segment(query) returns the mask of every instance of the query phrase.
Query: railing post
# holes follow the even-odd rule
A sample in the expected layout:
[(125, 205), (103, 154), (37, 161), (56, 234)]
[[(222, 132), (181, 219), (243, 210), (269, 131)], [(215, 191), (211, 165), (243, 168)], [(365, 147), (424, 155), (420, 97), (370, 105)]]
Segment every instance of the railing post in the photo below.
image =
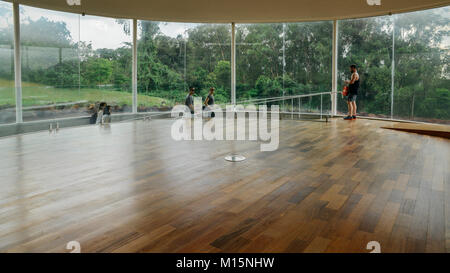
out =
[(137, 96), (137, 19), (133, 19), (133, 40), (132, 61), (132, 111), (135, 115), (137, 112), (137, 103), (138, 105)]
[(331, 101), (332, 105), (331, 110), (333, 116), (337, 115), (337, 85), (338, 57), (338, 30), (339, 32), (338, 24), (338, 20), (334, 20), (333, 23), (333, 35), (332, 56), (332, 88)]
[(291, 119), (293, 119), (293, 98), (291, 98)]
[(323, 105), (323, 97), (321, 93), (320, 98), (320, 118), (322, 121), (322, 117)]
[(235, 22), (231, 23), (231, 101), (232, 105), (236, 106), (236, 50), (235, 31)]
[(21, 65), (20, 42), (20, 17), (19, 4), (15, 2), (13, 4), (14, 30), (14, 57), (15, 79), (15, 86), (16, 108), (16, 123), (23, 123), (22, 102), (22, 89), (21, 80), (22, 82), (21, 73)]
[(395, 85), (394, 87), (395, 73), (395, 15), (392, 15), (392, 23), (393, 27), (392, 34), (392, 55), (391, 74), (391, 116), (390, 114), (392, 120), (393, 119), (394, 105), (394, 91)]
[(299, 116), (298, 117), (300, 120), (301, 116), (301, 97), (299, 97), (299, 107), (298, 112), (299, 110)]

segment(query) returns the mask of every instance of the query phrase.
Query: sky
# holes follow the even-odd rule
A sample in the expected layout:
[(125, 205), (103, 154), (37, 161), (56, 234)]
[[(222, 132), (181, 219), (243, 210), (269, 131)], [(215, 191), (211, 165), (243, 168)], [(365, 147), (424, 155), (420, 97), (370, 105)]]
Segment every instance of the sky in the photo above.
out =
[[(37, 20), (41, 17), (45, 17), (52, 21), (61, 21), (66, 22), (68, 29), (71, 33), (73, 40), (90, 41), (94, 49), (103, 48), (110, 48), (114, 49), (123, 45), (123, 42), (132, 42), (132, 36), (124, 34), (123, 26), (117, 23), (115, 19), (111, 18), (92, 16), (87, 15), (83, 16), (75, 14), (65, 13), (23, 6), (22, 17), (28, 17), (33, 20)], [(161, 23), (160, 28), (161, 32), (166, 35), (172, 37), (177, 37), (177, 35), (182, 34), (190, 27), (195, 26), (195, 24), (175, 23)], [(133, 20), (128, 20), (131, 25)]]
[[(114, 49), (123, 45), (123, 42), (132, 42), (132, 37), (124, 33), (122, 25), (118, 24), (115, 19), (102, 17), (92, 16), (87, 15), (83, 16), (76, 14), (66, 13), (30, 7), (21, 5), (21, 20), (28, 18), (35, 20), (44, 17), (52, 21), (62, 21), (66, 23), (67, 28), (70, 32), (74, 42), (79, 40), (84, 41), (91, 41), (94, 49), (103, 48), (109, 48)], [(161, 23), (160, 28), (162, 33), (171, 37), (177, 37), (177, 35), (182, 34), (190, 27), (194, 26), (197, 24), (174, 23)], [(8, 3), (0, 3), (0, 28), (12, 24), (12, 5)], [(9, 10), (6, 15), (1, 12), (1, 11)], [(130, 25), (133, 22), (129, 20)]]
[(121, 25), (117, 23), (115, 19), (92, 16), (82, 16), (75, 14), (65, 13), (23, 6), (21, 17), (27, 17), (34, 21), (41, 17), (45, 17), (51, 21), (61, 21), (65, 22), (67, 27), (71, 34), (73, 41), (82, 40), (80, 41), (92, 42), (93, 49), (102, 48), (117, 48), (121, 46), (123, 42), (132, 42), (132, 37), (125, 34)]

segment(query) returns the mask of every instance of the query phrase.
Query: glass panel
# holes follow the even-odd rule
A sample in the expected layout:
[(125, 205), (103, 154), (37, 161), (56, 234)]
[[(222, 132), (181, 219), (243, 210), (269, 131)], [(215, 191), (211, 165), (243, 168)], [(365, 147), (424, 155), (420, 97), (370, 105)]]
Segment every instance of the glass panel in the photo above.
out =
[(203, 102), (205, 100), (211, 87), (215, 88), (214, 100), (216, 104), (225, 104), (231, 102), (231, 24), (186, 24), (187, 42), (186, 61), (186, 74), (187, 84), (196, 88), (196, 94), (202, 97)]
[(162, 111), (169, 110), (174, 104), (183, 104), (190, 86), (197, 88), (195, 96), (200, 96), (205, 100), (209, 87), (216, 87), (215, 99), (216, 103), (227, 103), (230, 99), (230, 33), (231, 26), (227, 24), (201, 24), (167, 23), (144, 21), (139, 21), (138, 40), (138, 111), (142, 112), (151, 111)]
[[(392, 21), (390, 16), (369, 18), (339, 21), (338, 62), (338, 90), (342, 90), (345, 80), (350, 79), (351, 75), (349, 66), (353, 64), (357, 65), (360, 78), (360, 86), (357, 99), (358, 115), (385, 118), (390, 118), (391, 100), (391, 80), (392, 26)], [(348, 113), (346, 99), (338, 94), (337, 108), (338, 114), (344, 114)]]
[(0, 124), (10, 123), (14, 123), (16, 119), (15, 104), (14, 75), (14, 53), (13, 22), (13, 17), (12, 4), (3, 2), (0, 2)]
[(80, 115), (83, 100), (79, 92), (79, 63), (77, 45), (79, 33), (79, 16), (74, 14), (57, 12), (29, 7), (21, 5), (21, 50), (23, 101), (23, 120), (27, 121), (75, 116)]
[(68, 117), (87, 116), (91, 115), (100, 102), (106, 102), (112, 106), (112, 112), (131, 112), (131, 47), (130, 20), (117, 20), (109, 18), (72, 14), (21, 6), (21, 32), (22, 74), (24, 121), (41, 120)]
[[(284, 91), (283, 86), (283, 24), (236, 24), (236, 98), (238, 102), (243, 100), (276, 97), (283, 96)], [(274, 104), (281, 104), (281, 101)]]
[[(284, 63), (285, 63), (284, 74), (282, 85), (286, 95), (292, 95), (309, 94), (323, 92), (330, 92), (332, 87), (332, 78), (331, 74), (332, 64), (332, 45), (333, 23), (328, 20), (323, 22), (287, 23), (284, 27), (285, 43)], [(315, 112), (320, 113), (321, 105), (320, 95), (312, 97), (306, 97), (301, 99), (301, 105), (293, 103), (295, 112), (300, 107), (302, 112)], [(331, 111), (331, 95), (322, 95), (322, 113), (328, 113)]]
[(302, 23), (293, 23), (285, 24), (285, 67), (284, 86), (287, 94), (305, 94), (331, 91), (332, 83), (331, 69), (332, 67), (332, 45), (333, 23), (329, 21), (324, 22)]
[(437, 123), (445, 123), (450, 124), (450, 73), (448, 65), (450, 61), (450, 36), (449, 31), (450, 7), (396, 15), (395, 26), (395, 81), (394, 104), (394, 118)]
[(132, 21), (123, 19), (119, 20), (109, 18), (93, 16), (80, 16), (80, 59), (81, 63), (80, 68), (81, 81), (80, 92), (80, 96), (84, 102), (89, 104), (90, 110), (101, 102), (105, 102), (112, 107), (112, 113), (132, 112), (132, 90), (131, 86), (132, 72), (132, 40), (131, 29)]
[[(236, 26), (237, 58), (237, 100), (243, 100), (327, 92), (331, 91), (332, 33), (333, 29), (332, 22), (324, 22), (274, 24), (240, 24)], [(294, 103), (291, 99), (276, 101), (271, 104), (280, 104), (281, 110), (289, 112), (292, 110), (297, 111), (300, 107), (301, 111), (320, 112), (320, 96), (308, 98), (302, 98), (300, 104), (297, 98)], [(330, 96), (326, 96), (325, 105), (330, 108)]]

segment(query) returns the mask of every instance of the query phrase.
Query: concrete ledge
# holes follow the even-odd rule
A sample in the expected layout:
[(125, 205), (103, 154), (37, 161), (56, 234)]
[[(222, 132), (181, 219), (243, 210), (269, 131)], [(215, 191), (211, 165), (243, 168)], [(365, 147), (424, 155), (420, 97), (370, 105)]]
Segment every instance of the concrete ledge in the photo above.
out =
[[(5, 137), (20, 134), (49, 130), (50, 124), (55, 129), (57, 125), (62, 128), (81, 126), (89, 125), (90, 116), (83, 116), (81, 117), (77, 117), (54, 119), (10, 124), (0, 125), (0, 137)], [(111, 117), (111, 122), (113, 123), (137, 119), (141, 119), (148, 116), (154, 119), (170, 118), (172, 112), (168, 111), (169, 112), (145, 112), (134, 114), (130, 113), (114, 114)], [(300, 113), (281, 112), (279, 113), (280, 119), (320, 119), (320, 114), (314, 113)], [(323, 114), (323, 121), (327, 121), (331, 116)]]
[[(5, 137), (13, 135), (29, 133), (48, 130), (51, 124), (54, 129), (58, 123), (59, 128), (63, 128), (89, 125), (90, 116), (85, 116), (83, 117), (77, 117), (56, 119), (37, 121), (10, 124), (0, 125), (0, 137)], [(170, 117), (170, 112), (146, 112), (134, 114), (130, 113), (120, 114), (113, 114), (111, 117), (111, 121), (112, 123), (142, 118), (146, 116), (151, 116), (152, 119), (165, 118)]]

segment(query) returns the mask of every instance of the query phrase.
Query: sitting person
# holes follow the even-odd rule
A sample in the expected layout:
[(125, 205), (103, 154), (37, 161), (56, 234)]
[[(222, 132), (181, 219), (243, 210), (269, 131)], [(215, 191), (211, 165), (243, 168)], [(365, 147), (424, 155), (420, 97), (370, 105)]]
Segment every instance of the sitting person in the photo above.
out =
[(104, 110), (107, 105), (105, 102), (101, 102), (103, 103), (100, 103), (99, 108), (97, 114), (96, 124), (103, 124), (103, 118)]
[(194, 87), (190, 87), (189, 92), (185, 99), (185, 104), (190, 110), (192, 115), (193, 113), (194, 115), (194, 101), (193, 96), (195, 92), (195, 88)]
[(89, 105), (88, 110), (89, 113), (93, 113), (92, 114), (89, 121), (90, 124), (96, 124), (98, 112), (95, 105), (94, 104), (90, 104), (92, 105)]
[(108, 123), (112, 122), (111, 121), (111, 106), (107, 105), (104, 107), (102, 121), (103, 124)]

